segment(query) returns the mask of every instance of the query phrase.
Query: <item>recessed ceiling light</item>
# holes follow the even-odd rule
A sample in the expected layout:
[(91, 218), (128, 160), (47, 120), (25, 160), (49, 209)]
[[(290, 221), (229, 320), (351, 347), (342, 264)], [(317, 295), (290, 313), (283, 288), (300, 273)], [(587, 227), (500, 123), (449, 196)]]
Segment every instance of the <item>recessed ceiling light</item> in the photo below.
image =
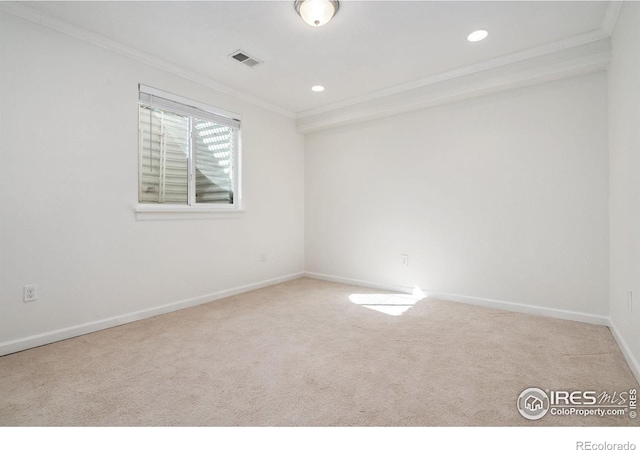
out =
[(467, 40), (471, 42), (476, 42), (480, 41), (484, 39), (488, 36), (488, 32), (485, 30), (476, 30), (468, 35)]
[(325, 87), (320, 85), (316, 85), (312, 87), (311, 90), (315, 92), (320, 92), (324, 91)]

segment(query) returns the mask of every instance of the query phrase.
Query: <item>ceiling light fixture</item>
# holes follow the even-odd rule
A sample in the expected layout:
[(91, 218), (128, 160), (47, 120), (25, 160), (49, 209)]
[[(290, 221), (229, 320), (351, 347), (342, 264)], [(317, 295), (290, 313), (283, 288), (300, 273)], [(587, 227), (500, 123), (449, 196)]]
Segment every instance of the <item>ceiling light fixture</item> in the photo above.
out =
[(311, 90), (315, 92), (320, 92), (324, 91), (325, 87), (320, 85), (316, 85), (312, 87)]
[(336, 0), (296, 0), (294, 6), (297, 12), (307, 24), (315, 27), (319, 27), (324, 25), (330, 21), (332, 17), (336, 14), (339, 8), (339, 2)]
[(488, 36), (488, 32), (485, 30), (480, 29), (482, 30), (477, 30), (471, 33), (467, 36), (467, 40), (471, 42), (476, 42), (480, 41), (484, 39)]

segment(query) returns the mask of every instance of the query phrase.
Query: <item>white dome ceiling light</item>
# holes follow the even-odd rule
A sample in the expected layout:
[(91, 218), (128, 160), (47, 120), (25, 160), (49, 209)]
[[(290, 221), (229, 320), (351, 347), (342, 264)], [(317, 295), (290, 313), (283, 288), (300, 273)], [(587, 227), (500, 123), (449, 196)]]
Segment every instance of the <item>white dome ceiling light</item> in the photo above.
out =
[(306, 23), (314, 27), (319, 27), (328, 23), (337, 12), (339, 8), (339, 2), (336, 0), (296, 0), (294, 5), (297, 12)]

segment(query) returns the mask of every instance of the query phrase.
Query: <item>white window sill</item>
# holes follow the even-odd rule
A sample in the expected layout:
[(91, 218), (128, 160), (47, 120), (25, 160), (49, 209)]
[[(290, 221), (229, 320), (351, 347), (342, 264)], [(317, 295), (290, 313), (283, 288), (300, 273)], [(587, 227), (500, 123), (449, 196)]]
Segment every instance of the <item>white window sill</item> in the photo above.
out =
[(202, 206), (172, 205), (140, 204), (134, 208), (137, 220), (172, 220), (195, 219), (213, 219), (240, 218), (243, 214), (245, 210), (232, 205), (218, 206)]

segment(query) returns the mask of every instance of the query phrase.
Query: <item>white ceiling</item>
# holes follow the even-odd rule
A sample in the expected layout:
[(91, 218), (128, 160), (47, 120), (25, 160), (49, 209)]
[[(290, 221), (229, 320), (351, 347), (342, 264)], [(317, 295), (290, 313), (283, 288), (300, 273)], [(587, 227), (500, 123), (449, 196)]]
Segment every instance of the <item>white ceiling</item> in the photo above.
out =
[[(53, 19), (85, 29), (118, 43), (161, 59), (290, 112), (307, 114), (322, 110), (401, 85), (485, 61), (559, 42), (600, 29), (605, 19), (609, 2), (583, 1), (498, 1), (341, 1), (339, 13), (325, 27), (313, 28), (305, 24), (295, 12), (293, 0), (285, 1), (232, 1), (56, 2), (51, 1), (21, 3)], [(265, 63), (251, 69), (228, 56), (239, 48)], [(490, 32), (488, 39), (478, 43), (468, 43), (466, 35), (480, 27)], [(312, 93), (310, 87), (320, 83), (327, 88), (323, 93)]]

